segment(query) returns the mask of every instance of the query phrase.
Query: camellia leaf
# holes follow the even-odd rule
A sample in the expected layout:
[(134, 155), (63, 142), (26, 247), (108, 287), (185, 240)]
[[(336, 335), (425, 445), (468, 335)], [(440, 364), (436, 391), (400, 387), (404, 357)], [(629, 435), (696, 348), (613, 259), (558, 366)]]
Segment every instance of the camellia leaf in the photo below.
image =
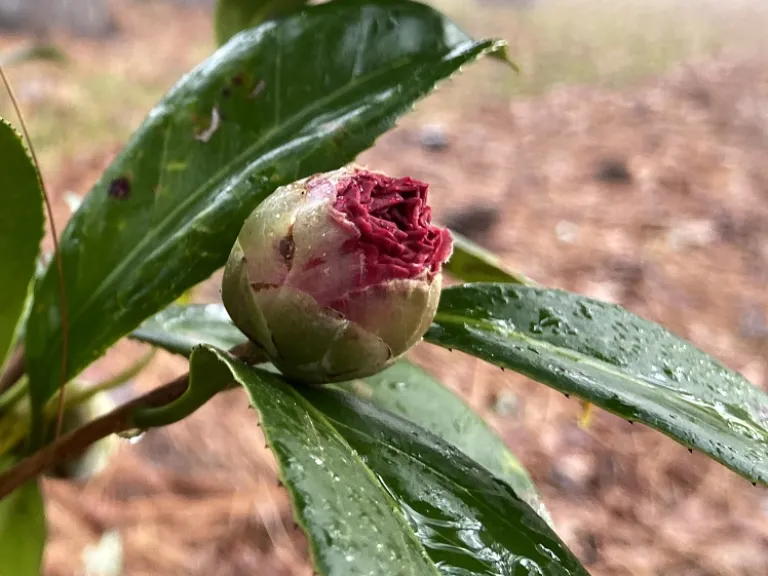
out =
[(38, 173), (17, 132), (4, 120), (0, 119), (0, 214), (0, 260), (3, 264), (3, 280), (0, 284), (0, 366), (1, 368), (18, 330), (21, 316), (24, 311), (31, 283), (35, 275), (37, 259), (44, 230), (43, 195)]
[[(224, 264), (245, 217), (276, 187), (317, 172), (333, 169), (351, 160), (394, 124), (396, 117), (462, 65), (501, 46), (496, 41), (473, 41), (435, 10), (416, 2), (396, 1), (386, 3), (346, 1), (323, 4), (240, 33), (204, 63), (183, 78), (156, 107), (125, 148), (92, 189), (62, 235), (61, 246), (69, 305), (69, 376), (75, 375), (108, 347), (188, 289), (208, 277)], [(55, 272), (51, 266), (37, 287), (27, 335), (27, 353), (33, 409), (36, 413), (58, 386), (61, 351), (61, 328)]]
[(389, 368), (373, 376), (335, 385), (377, 406), (400, 416), (431, 432), (456, 447), (510, 485), (518, 496), (528, 503), (537, 513), (551, 523), (551, 519), (530, 477), (524, 467), (482, 418), (474, 412), (461, 398), (418, 367), (407, 361), (399, 361)]
[(221, 349), (228, 349), (243, 343), (248, 340), (232, 322), (224, 306), (220, 304), (193, 304), (185, 306), (172, 305), (142, 323), (138, 329), (131, 333), (130, 338), (161, 348), (173, 353), (189, 357), (194, 347), (200, 344), (209, 344)]
[(215, 32), (218, 45), (223, 45), (240, 31), (256, 26), (269, 19), (289, 14), (305, 6), (309, 0), (217, 0), (214, 22)]
[[(551, 519), (532, 481), (522, 465), (479, 415), (473, 412), (461, 398), (423, 371), (407, 361), (402, 361), (374, 376), (335, 385), (375, 405), (399, 415), (430, 431), (458, 448), (509, 484), (515, 492), (551, 524)], [(224, 307), (218, 303), (205, 305), (171, 306), (146, 321), (130, 337), (188, 358), (196, 345), (207, 344), (226, 350), (248, 341), (246, 337), (233, 325)]]
[(689, 447), (699, 450), (755, 483), (768, 484), (768, 395), (688, 342), (673, 335), (657, 324), (638, 317), (618, 306), (597, 301), (564, 291), (499, 284), (477, 284), (449, 288), (443, 291), (437, 316), (426, 337), (428, 341), (447, 348), (461, 350), (502, 367), (510, 368), (568, 394), (575, 394), (606, 410), (628, 419), (645, 423)]
[(527, 285), (531, 285), (535, 283), (521, 274), (508, 269), (495, 254), (486, 250), (451, 229), (451, 234), (453, 238), (453, 254), (443, 267), (445, 271), (457, 278), (466, 282), (503, 282)]
[(195, 349), (190, 360), (192, 378), (234, 380), (244, 386), (260, 416), (261, 426), (278, 462), (281, 479), (290, 492), (296, 515), (308, 538), (315, 570), (324, 576), (346, 576), (350, 574), (452, 575), (461, 574), (483, 575), (514, 574), (521, 570), (546, 576), (588, 574), (550, 528), (512, 489), (451, 445), (411, 423), (343, 391), (319, 387), (296, 389), (278, 376), (241, 363), (228, 354), (206, 346)]
[[(0, 500), (0, 576), (40, 576), (43, 552), (47, 535), (42, 495), (37, 480), (33, 480)], [(5, 456), (0, 462), (0, 470), (7, 470), (12, 463)]]

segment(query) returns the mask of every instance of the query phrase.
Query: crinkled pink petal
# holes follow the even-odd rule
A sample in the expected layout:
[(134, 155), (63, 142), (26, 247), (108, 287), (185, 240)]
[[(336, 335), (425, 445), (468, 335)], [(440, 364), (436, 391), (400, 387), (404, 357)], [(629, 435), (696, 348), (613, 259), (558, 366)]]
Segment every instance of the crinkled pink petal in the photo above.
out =
[(394, 178), (357, 169), (350, 178), (344, 179), (338, 185), (333, 215), (339, 224), (348, 225), (352, 222), (359, 235), (348, 240), (343, 247), (344, 251), (364, 253), (364, 266), (359, 282), (358, 289), (395, 279), (408, 279), (423, 277), (431, 281), (451, 254), (452, 240), (448, 230), (431, 224), (431, 210), (427, 203), (428, 185), (410, 177)]

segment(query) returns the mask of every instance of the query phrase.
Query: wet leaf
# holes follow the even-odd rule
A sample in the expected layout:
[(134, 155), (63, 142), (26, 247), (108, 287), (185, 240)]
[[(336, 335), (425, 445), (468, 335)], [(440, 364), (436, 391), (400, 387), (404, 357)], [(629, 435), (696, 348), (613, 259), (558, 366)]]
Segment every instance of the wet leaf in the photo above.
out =
[(533, 281), (518, 273), (507, 268), (496, 255), (469, 240), (451, 229), (451, 234), (454, 241), (454, 248), (452, 256), (444, 266), (444, 270), (453, 276), (466, 282), (503, 282), (527, 285), (534, 285)]
[(309, 0), (217, 0), (214, 22), (217, 44), (222, 46), (235, 35), (241, 31), (256, 26), (269, 19), (287, 15), (305, 6)]
[(428, 341), (447, 348), (461, 350), (500, 366), (510, 368), (568, 394), (574, 394), (624, 418), (645, 423), (687, 446), (697, 449), (754, 482), (768, 485), (768, 395), (688, 342), (675, 336), (658, 325), (634, 315), (622, 308), (563, 291), (498, 284), (477, 284), (449, 288), (443, 291), (437, 316), (426, 337)]
[[(512, 486), (516, 493), (551, 523), (549, 514), (523, 466), (479, 415), (473, 412), (461, 398), (419, 368), (406, 361), (401, 361), (384, 371), (374, 376), (335, 385), (375, 405), (399, 415), (430, 431), (458, 448)], [(227, 350), (248, 340), (232, 323), (224, 307), (218, 303), (205, 305), (171, 306), (144, 322), (141, 327), (131, 334), (131, 338), (188, 357), (196, 346), (204, 343)]]
[[(47, 535), (43, 501), (36, 478), (0, 500), (0, 576), (37, 576), (41, 575), (43, 552)], [(5, 456), (0, 462), (0, 470), (7, 470), (12, 462)]]
[(225, 350), (248, 341), (246, 337), (235, 327), (223, 305), (219, 304), (192, 304), (185, 306), (172, 305), (144, 322), (131, 334), (130, 338), (161, 348), (173, 353), (189, 357), (193, 348), (200, 344), (208, 344)]
[(539, 574), (543, 576), (562, 576), (587, 574), (551, 529), (512, 489), (454, 447), (409, 422), (345, 392), (328, 388), (294, 388), (276, 375), (243, 364), (226, 353), (204, 346), (194, 350), (191, 361), (193, 377), (235, 379), (248, 393), (252, 404), (259, 412), (261, 426), (278, 462), (281, 479), (291, 494), (297, 519), (308, 537), (315, 569), (324, 576), (346, 576), (350, 574), (455, 575)]
[[(69, 376), (75, 375), (121, 337), (224, 264), (245, 217), (276, 187), (313, 173), (329, 170), (354, 159), (441, 79), (449, 76), (464, 64), (500, 46), (495, 41), (474, 42), (439, 13), (419, 3), (396, 1), (382, 5), (348, 1), (313, 6), (300, 13), (241, 33), (183, 79), (153, 111), (84, 200), (62, 235), (62, 249), (70, 316)], [(56, 275), (51, 268), (37, 287), (29, 323), (27, 347), (33, 408), (37, 412), (58, 386), (61, 344)]]
[(400, 361), (389, 368), (373, 376), (335, 385), (378, 407), (398, 415), (431, 432), (457, 448), (511, 486), (517, 495), (525, 501), (551, 524), (550, 516), (525, 468), (484, 420), (478, 415), (456, 394), (419, 368), (407, 361)]
[(0, 119), (0, 260), (3, 266), (3, 280), (0, 284), (0, 368), (4, 362), (20, 327), (20, 322), (36, 270), (37, 259), (44, 230), (43, 198), (41, 185), (34, 165), (26, 150), (18, 133), (4, 120)]

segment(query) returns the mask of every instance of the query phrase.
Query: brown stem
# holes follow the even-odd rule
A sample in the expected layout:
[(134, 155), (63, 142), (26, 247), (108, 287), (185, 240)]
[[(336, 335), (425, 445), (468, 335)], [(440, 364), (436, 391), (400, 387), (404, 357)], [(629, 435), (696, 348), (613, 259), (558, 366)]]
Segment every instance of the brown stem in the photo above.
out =
[[(131, 417), (135, 410), (141, 408), (150, 408), (163, 406), (176, 400), (186, 391), (189, 381), (189, 372), (131, 401), (69, 433), (58, 438), (52, 443), (32, 454), (0, 475), (0, 500), (35, 477), (59, 462), (82, 454), (88, 446), (114, 433), (124, 432), (133, 428)], [(229, 349), (230, 353), (247, 362), (253, 360), (264, 361), (254, 354), (249, 345), (245, 344)]]
[(131, 429), (130, 417), (133, 410), (140, 407), (151, 407), (162, 406), (180, 397), (187, 388), (189, 375), (186, 374), (170, 382), (117, 408), (113, 411), (59, 438), (50, 444), (26, 458), (0, 476), (0, 500), (6, 496), (60, 461), (80, 455), (91, 444), (114, 433), (122, 432)]
[(0, 394), (1, 394), (18, 382), (25, 373), (25, 361), (24, 350), (22, 346), (18, 346), (12, 353), (6, 365), (6, 369), (0, 376)]

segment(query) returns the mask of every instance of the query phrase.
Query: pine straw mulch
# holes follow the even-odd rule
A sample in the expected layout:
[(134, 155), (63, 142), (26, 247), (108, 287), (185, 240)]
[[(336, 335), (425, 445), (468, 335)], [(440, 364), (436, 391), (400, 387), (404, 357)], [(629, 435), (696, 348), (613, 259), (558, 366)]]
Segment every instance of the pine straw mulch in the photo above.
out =
[[(562, 88), (536, 99), (505, 104), (482, 102), (458, 110), (450, 104), (452, 90), (469, 90), (460, 82), (432, 98), (360, 159), (370, 166), (431, 181), (437, 216), (446, 219), (480, 205), (496, 209), (501, 217), (493, 227), (476, 234), (479, 241), (501, 253), (507, 262), (540, 282), (619, 302), (637, 313), (663, 323), (764, 387), (766, 383), (768, 240), (768, 76), (762, 63), (721, 61), (696, 64), (630, 90), (609, 92), (577, 87)], [(562, 535), (595, 576), (719, 575), (764, 576), (768, 571), (768, 493), (652, 431), (598, 411), (590, 431), (577, 428), (578, 402), (470, 358), (423, 346), (413, 356), (483, 413), (530, 469)], [(306, 543), (292, 522), (285, 491), (277, 486), (274, 463), (243, 395), (230, 391), (181, 424), (148, 433), (138, 445), (122, 444), (119, 457), (105, 474), (82, 486), (46, 480), (51, 539), (46, 558), (48, 576), (80, 574), (82, 549), (108, 530), (118, 529), (124, 542), (126, 575), (308, 575)], [(67, 190), (85, 191), (114, 151), (71, 158), (63, 171), (48, 178), (57, 197)], [(184, 361), (162, 354), (135, 383), (136, 390), (149, 388), (184, 371)], [(449, 147), (439, 153), (418, 146), (419, 124), (424, 121), (444, 123)], [(97, 376), (116, 369), (143, 350), (139, 345), (123, 342), (89, 374)], [(197, 296), (215, 300), (217, 286), (209, 283)], [(64, 218), (64, 204), (59, 200), (56, 211)]]

